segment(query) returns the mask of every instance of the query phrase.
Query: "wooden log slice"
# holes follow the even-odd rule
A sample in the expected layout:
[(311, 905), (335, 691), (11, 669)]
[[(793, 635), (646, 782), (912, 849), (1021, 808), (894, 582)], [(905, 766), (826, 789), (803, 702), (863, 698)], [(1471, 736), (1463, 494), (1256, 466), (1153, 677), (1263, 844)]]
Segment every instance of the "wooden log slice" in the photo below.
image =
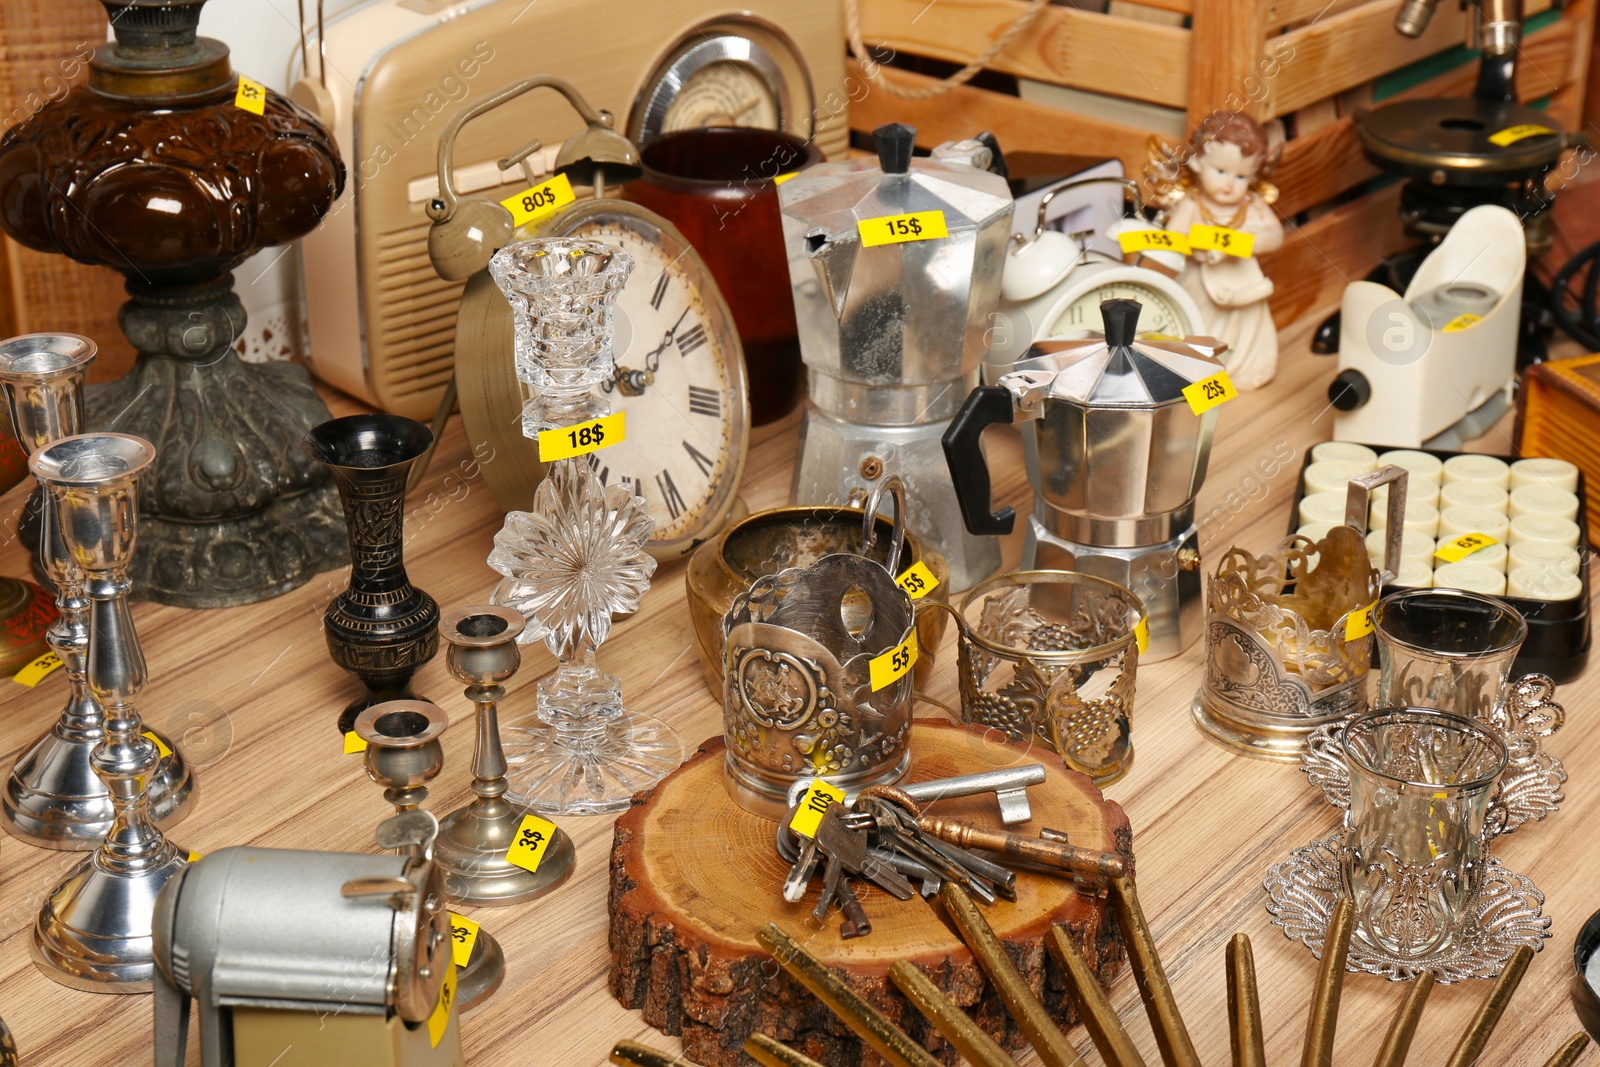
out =
[[(831, 1067), (881, 1062), (820, 1001), (778, 968), (754, 938), (761, 925), (773, 920), (946, 1063), (956, 1061), (955, 1052), (891, 984), (887, 970), (896, 959), (910, 959), (1004, 1044), (1015, 1050), (1026, 1042), (971, 956), (932, 902), (916, 897), (903, 903), (867, 882), (853, 882), (873, 925), (870, 936), (841, 940), (836, 909), (820, 928), (810, 917), (821, 885), (819, 877), (801, 904), (786, 904), (779, 891), (788, 867), (774, 849), (775, 824), (747, 813), (733, 803), (723, 786), (724, 743), (720, 737), (706, 741), (684, 765), (653, 789), (639, 794), (615, 825), (609, 903), (612, 992), (625, 1007), (640, 1009), (646, 1022), (682, 1039), (687, 1059), (714, 1067), (748, 1063), (741, 1046), (752, 1031), (766, 1032)], [(1046, 764), (1048, 780), (1029, 789), (1034, 821), (1011, 829), (1033, 835), (1043, 826), (1067, 831), (1075, 844), (1121, 852), (1132, 863), (1131, 828), (1120, 806), (1105, 799), (1086, 776), (1066, 770), (1050, 752), (991, 741), (980, 731), (941, 720), (918, 719), (912, 734), (910, 782), (1036, 761)], [(1034, 990), (1063, 1026), (1075, 1023), (1061, 976), (1045, 951), (1044, 938), (1052, 923), (1066, 926), (1103, 984), (1111, 981), (1125, 956), (1121, 938), (1105, 898), (1078, 894), (1069, 880), (1019, 871), (1016, 903), (1001, 901), (983, 910)], [(938, 802), (931, 812), (999, 828), (999, 814), (993, 794)]]

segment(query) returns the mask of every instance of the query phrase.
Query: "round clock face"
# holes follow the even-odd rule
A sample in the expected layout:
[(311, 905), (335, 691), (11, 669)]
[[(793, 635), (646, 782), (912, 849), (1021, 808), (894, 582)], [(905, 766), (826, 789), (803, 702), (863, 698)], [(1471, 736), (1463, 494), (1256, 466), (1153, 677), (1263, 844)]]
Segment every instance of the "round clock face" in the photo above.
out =
[(731, 60), (713, 63), (700, 69), (689, 78), (667, 108), (662, 126), (662, 133), (692, 128), (741, 126), (776, 130), (782, 125), (777, 94), (761, 71), (746, 64)]
[(712, 126), (737, 126), (782, 130), (808, 140), (813, 134), (814, 104), (809, 72), (797, 48), (779, 29), (757, 19), (741, 15), (695, 28), (670, 50), (647, 77), (634, 102), (628, 125), (629, 138), (642, 147), (662, 133)]
[(657, 556), (679, 555), (714, 533), (732, 506), (747, 444), (749, 415), (742, 349), (730, 315), (708, 270), (678, 231), (655, 214), (630, 203), (604, 200), (579, 203), (539, 230), (540, 236), (580, 237), (602, 241), (628, 252), (636, 264), (615, 304), (614, 377), (600, 387), (614, 410), (627, 412), (625, 440), (586, 456), (605, 484), (627, 481), (646, 501), (656, 527), (649, 547)]
[(1194, 321), (1174, 297), (1151, 286), (1131, 281), (1108, 281), (1083, 290), (1062, 305), (1039, 337), (1063, 337), (1085, 332), (1104, 330), (1099, 307), (1104, 300), (1123, 298), (1137, 300), (1142, 306), (1138, 326), (1140, 334), (1156, 333), (1178, 338), (1201, 332), (1200, 324)]

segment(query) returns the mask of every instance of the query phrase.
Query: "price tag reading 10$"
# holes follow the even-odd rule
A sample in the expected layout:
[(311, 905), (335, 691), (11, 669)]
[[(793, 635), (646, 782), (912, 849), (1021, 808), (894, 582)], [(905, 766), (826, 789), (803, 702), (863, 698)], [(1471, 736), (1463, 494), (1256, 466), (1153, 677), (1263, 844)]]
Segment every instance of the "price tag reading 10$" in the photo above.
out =
[(790, 821), (790, 826), (796, 834), (809, 838), (814, 838), (821, 823), (823, 815), (831, 805), (845, 801), (844, 791), (820, 779), (814, 779), (806, 791)]
[(1195, 415), (1201, 415), (1215, 407), (1237, 397), (1239, 394), (1224, 370), (1211, 377), (1191, 384), (1181, 391)]
[(858, 220), (857, 226), (862, 245), (866, 247), (944, 238), (949, 236), (943, 210), (934, 210), (900, 215)]
[(536, 815), (528, 814), (523, 817), (512, 844), (505, 855), (508, 861), (532, 873), (536, 873), (557, 831), (556, 826)]
[(905, 642), (869, 661), (869, 672), (871, 691), (876, 692), (892, 684), (906, 674), (916, 663), (920, 655), (920, 650), (915, 629), (913, 629)]
[(546, 463), (587, 454), (622, 442), (625, 438), (625, 412), (617, 412), (603, 418), (572, 426), (540, 431), (538, 435), (539, 460)]
[(923, 561), (918, 561), (900, 575), (895, 583), (913, 600), (918, 600), (925, 596), (940, 584), (937, 578)]

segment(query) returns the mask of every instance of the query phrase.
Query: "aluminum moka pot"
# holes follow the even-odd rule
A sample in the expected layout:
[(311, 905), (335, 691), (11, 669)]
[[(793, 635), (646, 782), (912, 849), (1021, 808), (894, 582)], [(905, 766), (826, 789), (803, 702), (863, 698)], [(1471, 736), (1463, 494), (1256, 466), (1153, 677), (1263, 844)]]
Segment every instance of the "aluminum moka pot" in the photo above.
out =
[(1214, 406), (1198, 415), (1183, 390), (1225, 370), (1215, 355), (1225, 346), (1211, 338), (1190, 338), (1183, 342), (1135, 340), (1140, 304), (1117, 298), (1101, 304), (1105, 336), (1040, 342), (994, 385), (974, 389), (944, 436), (944, 449), (967, 529), (981, 535), (1008, 534), (1014, 526), (1015, 509), (990, 510), (990, 477), (979, 442), (983, 429), (995, 423), (1023, 422), (1025, 461), (1035, 497), (1021, 567), (1081, 571), (1131, 589), (1146, 606), (1149, 630), (1147, 662), (1175, 656), (1200, 636), (1204, 619), (1194, 500), (1205, 477), (1217, 416)]
[(977, 378), (996, 304), (1014, 202), (991, 146), (976, 140), (941, 145), (930, 159), (911, 159), (916, 130), (896, 123), (876, 130), (878, 157), (814, 165), (780, 186), (779, 194), (802, 356), (808, 368), (808, 393), (791, 503), (841, 505), (857, 488), (867, 491), (891, 469), (904, 480), (909, 498), (909, 526), (927, 547), (947, 559), (953, 588), (968, 588), (1000, 567), (998, 544), (966, 533), (937, 442)]

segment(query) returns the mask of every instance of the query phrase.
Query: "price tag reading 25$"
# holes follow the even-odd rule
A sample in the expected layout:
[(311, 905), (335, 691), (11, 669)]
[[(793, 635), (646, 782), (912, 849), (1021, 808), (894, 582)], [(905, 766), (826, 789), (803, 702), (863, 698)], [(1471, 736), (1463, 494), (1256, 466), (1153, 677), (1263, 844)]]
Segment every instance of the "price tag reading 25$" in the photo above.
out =
[(1182, 390), (1184, 396), (1195, 415), (1202, 415), (1213, 408), (1237, 397), (1237, 390), (1224, 370), (1210, 377), (1191, 384)]
[(546, 463), (584, 455), (625, 441), (625, 412), (617, 412), (603, 418), (571, 426), (541, 431), (538, 435), (539, 460)]
[(557, 832), (556, 826), (536, 815), (528, 814), (523, 817), (513, 841), (506, 854), (507, 861), (535, 874)]
[(916, 663), (920, 655), (916, 631), (913, 629), (905, 642), (869, 661), (869, 672), (871, 691), (876, 692), (894, 683), (906, 674)]
[(929, 211), (859, 220), (857, 226), (862, 245), (866, 247), (947, 238), (948, 234), (944, 213), (940, 210)]

